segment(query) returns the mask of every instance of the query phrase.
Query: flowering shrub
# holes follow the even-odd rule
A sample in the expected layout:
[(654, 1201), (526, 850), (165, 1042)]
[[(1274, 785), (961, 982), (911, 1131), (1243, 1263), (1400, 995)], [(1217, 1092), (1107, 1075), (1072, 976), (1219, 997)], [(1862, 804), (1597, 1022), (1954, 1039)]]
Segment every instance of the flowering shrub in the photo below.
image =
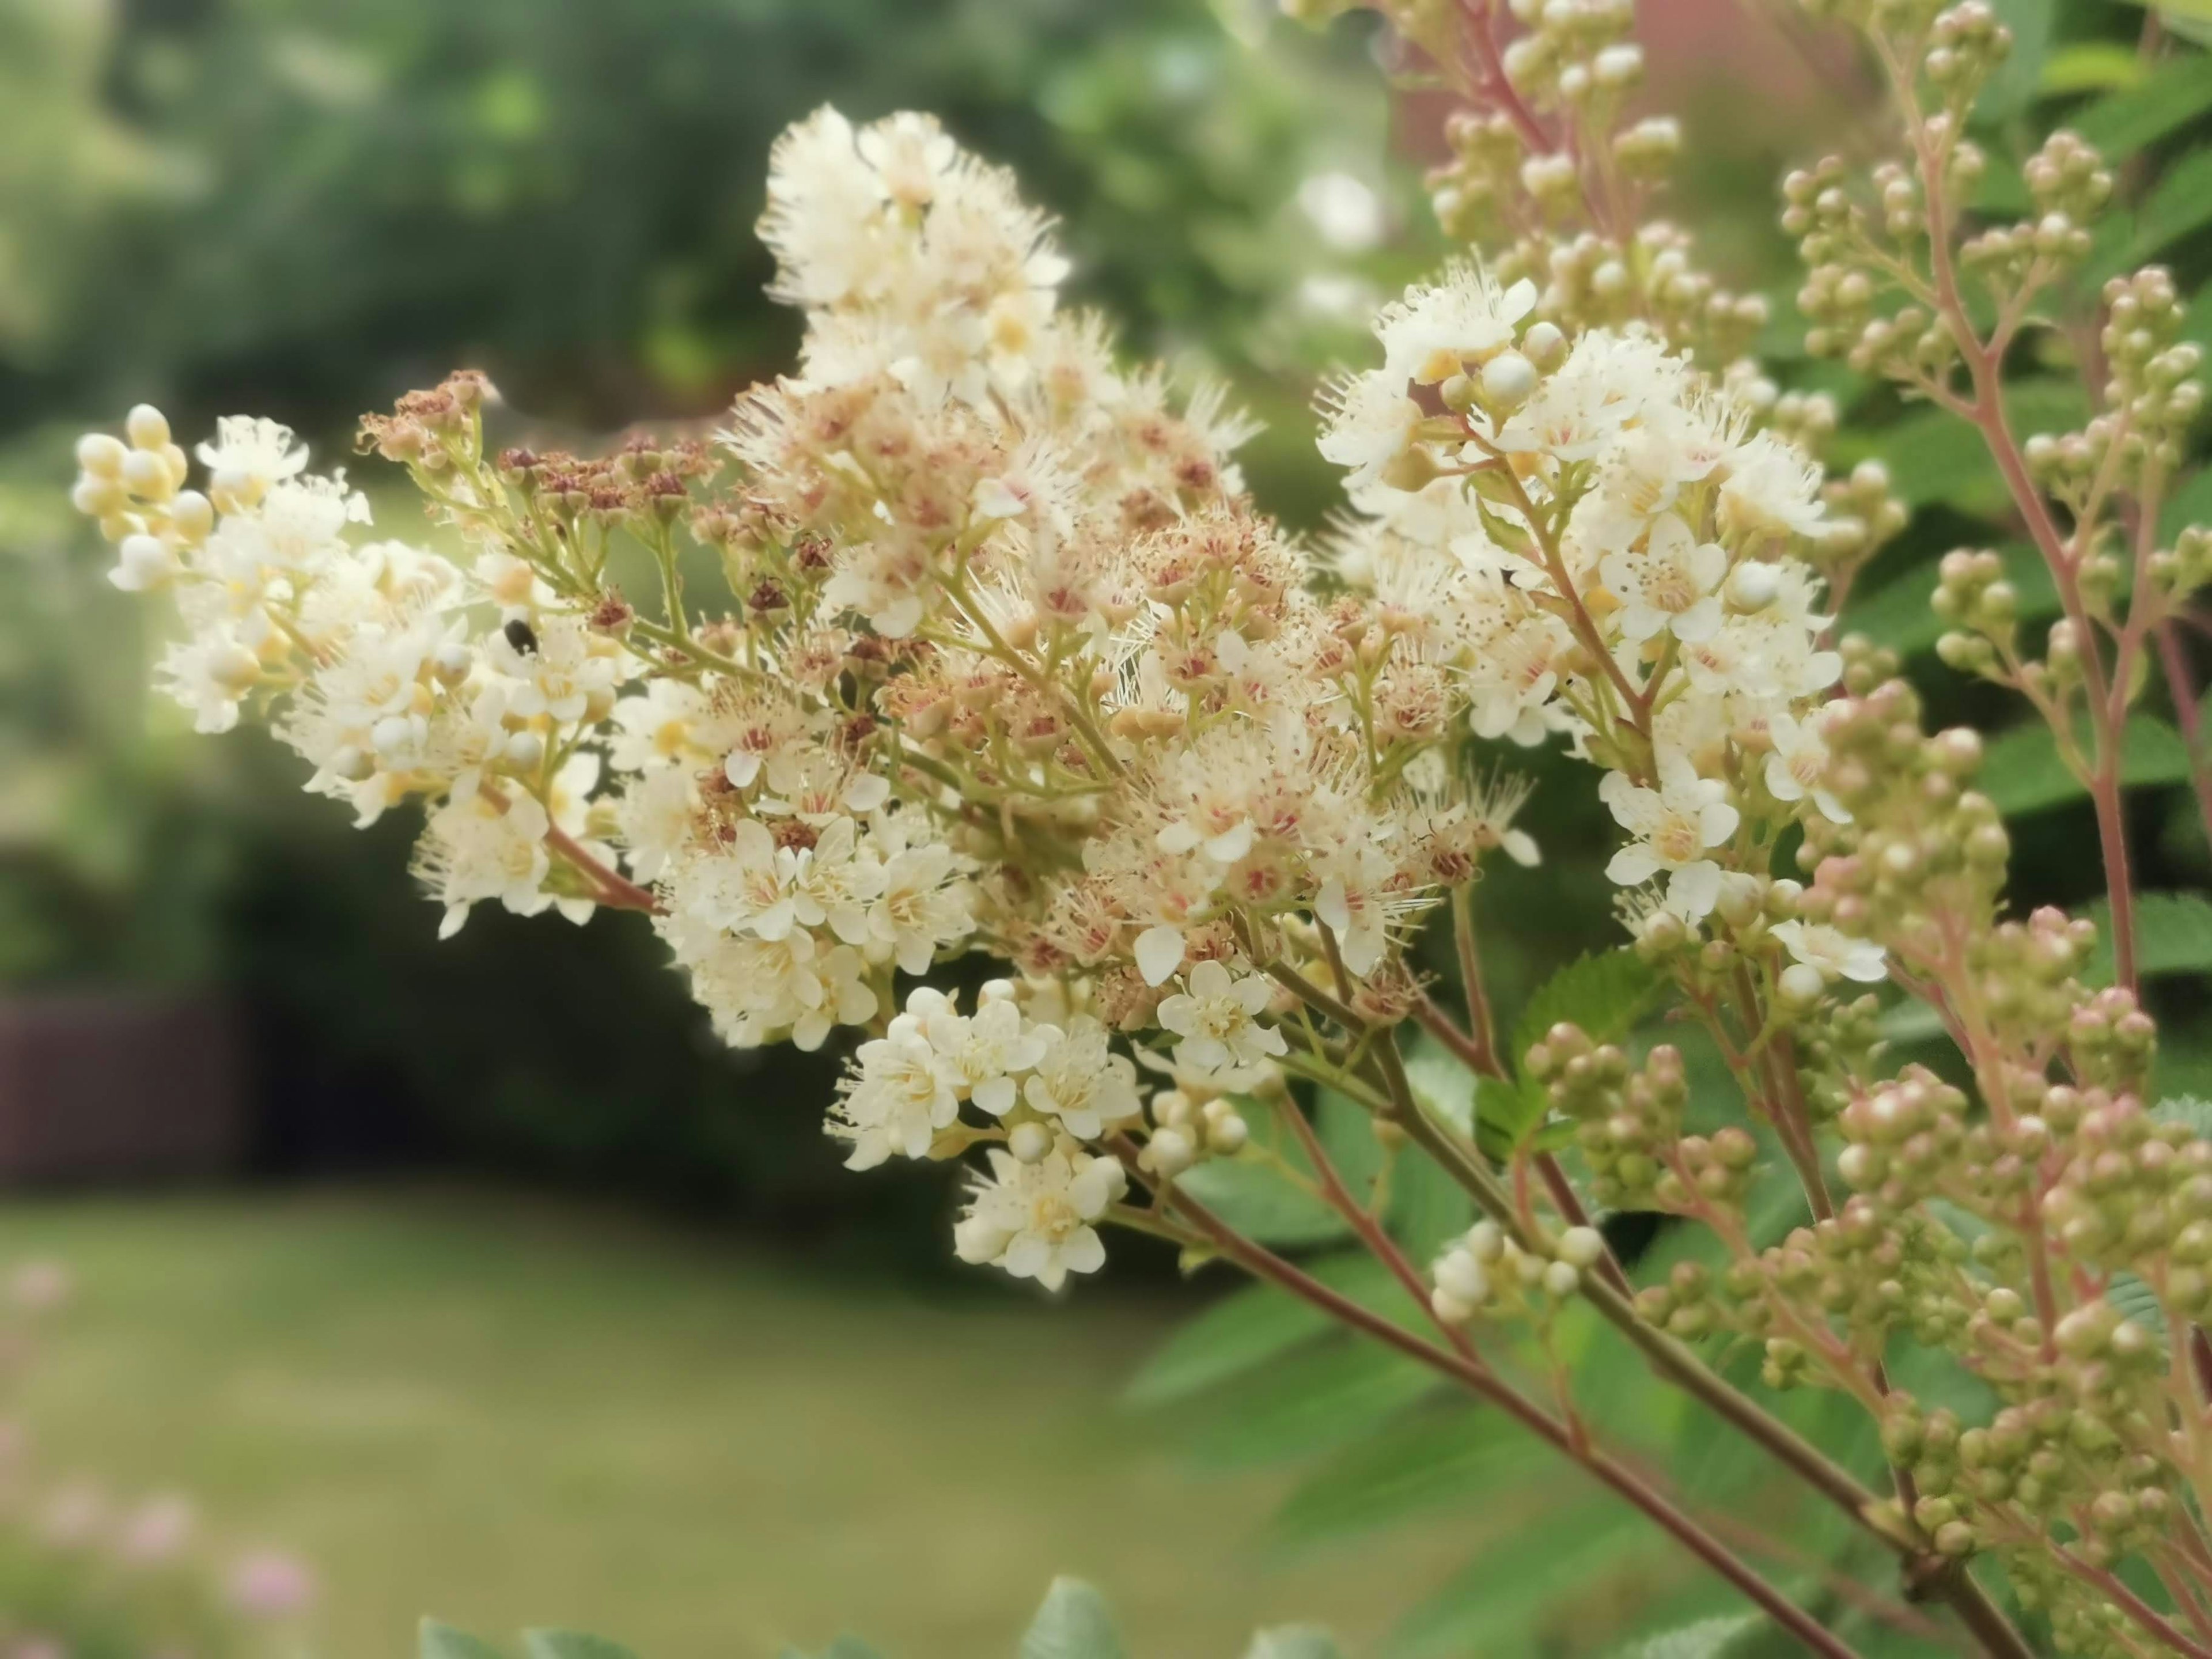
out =
[[(1948, 1606), (1947, 1633), (1991, 1654), (2027, 1653), (2005, 1598), (2069, 1653), (2212, 1653), (2212, 1418), (2193, 1358), (2212, 1296), (2212, 1145), (2191, 1108), (2154, 1101), (2120, 788), (2124, 731), (2181, 605), (2212, 573), (2203, 531), (2160, 529), (2200, 388), (2163, 273), (2076, 281), (2114, 178), (2082, 139), (2056, 136), (2024, 167), (2028, 219), (1970, 222), (1963, 201), (1984, 161), (1964, 126), (2008, 38), (1983, 0), (1840, 5), (1891, 74), (1906, 159), (1792, 174), (1784, 223), (1804, 243), (1809, 342), (1972, 423), (2045, 563), (2063, 615), (2034, 657), (2001, 559), (1953, 555), (1936, 594), (1947, 660), (2024, 694), (2097, 804), (2110, 890), (2108, 966), (2089, 920), (2003, 909), (2008, 838), (1971, 729), (1929, 732), (1892, 654), (1834, 628), (1838, 598), (1905, 519), (1879, 463), (1830, 480), (1814, 454), (1837, 422), (1827, 398), (1780, 390), (1745, 356), (1766, 307), (1717, 285), (1681, 231), (1647, 214), (1680, 134), (1626, 109), (1643, 64), (1627, 0), (1382, 1), (1409, 70), (1462, 94), (1433, 199), (1474, 253), (1380, 312), (1374, 362), (1324, 392), (1320, 453), (1342, 469), (1352, 511), (1317, 550), (1285, 536), (1244, 494), (1233, 456), (1248, 431), (1218, 394), (1121, 363), (1102, 321), (1062, 307), (1050, 225), (924, 115), (854, 126), (824, 108), (776, 145), (762, 229), (807, 328), (798, 374), (748, 392), (713, 442), (638, 438), (605, 458), (485, 448), (483, 378), (465, 372), (363, 422), (362, 447), (405, 468), (466, 561), (368, 537), (365, 501), (268, 422), (226, 420), (192, 466), (153, 409), (81, 445), (77, 503), (118, 546), (117, 584), (171, 593), (186, 629), (158, 672), (207, 732), (260, 713), (362, 822), (420, 799), (419, 873), (454, 931), (472, 909), (644, 912), (731, 1044), (860, 1038), (827, 1123), (860, 1169), (896, 1158), (967, 1159), (974, 1180), (956, 1250), (1053, 1289), (1103, 1265), (1110, 1227), (1151, 1232), (1285, 1290), (1505, 1413), (1664, 1528), (1806, 1647), (1856, 1650), (1723, 1525), (1604, 1440), (1579, 1407), (1565, 1334), (1594, 1317), (1894, 1560), (1894, 1583), (1857, 1597)], [(1631, 943), (1547, 987), (1533, 1027), (1501, 1043), (1486, 997), (1472, 893), (1486, 864), (1535, 862), (1494, 744), (1561, 744), (1588, 763), (1622, 839), (1607, 867)], [(2008, 361), (2027, 331), (2094, 340), (2082, 429), (2016, 441), (2002, 394)], [(1877, 1424), (1888, 1473), (1870, 1486), (1717, 1369), (1734, 1344), (1759, 1350), (1765, 1389), (1827, 1389)], [(1396, 1297), (1353, 1296), (1281, 1253), (1249, 1218), (1255, 1182), (1316, 1207), (1364, 1244)], [(1669, 1217), (1717, 1240), (1726, 1265), (1640, 1283), (1604, 1223), (1625, 1211)], [(1927, 1006), (1957, 1049), (1942, 1066), (1886, 1059), (1879, 983)], [(1421, 1179), (1457, 1188), (1482, 1218), (1416, 1229), (1390, 1198)], [(1891, 1381), (1897, 1356), (1930, 1350), (1979, 1386), (1925, 1401)], [(1768, 1237), (1749, 1199), (1778, 1160), (1807, 1224)], [(970, 952), (1006, 964), (969, 1001), (914, 980)], [(1459, 994), (1441, 999), (1410, 952), (1431, 925), (1452, 939)], [(1689, 1110), (1700, 1052), (1737, 1085), (1732, 1111)], [(1659, 994), (1686, 1040), (1631, 1047), (1630, 1027)], [(1308, 1107), (1371, 1123), (1364, 1171)]]

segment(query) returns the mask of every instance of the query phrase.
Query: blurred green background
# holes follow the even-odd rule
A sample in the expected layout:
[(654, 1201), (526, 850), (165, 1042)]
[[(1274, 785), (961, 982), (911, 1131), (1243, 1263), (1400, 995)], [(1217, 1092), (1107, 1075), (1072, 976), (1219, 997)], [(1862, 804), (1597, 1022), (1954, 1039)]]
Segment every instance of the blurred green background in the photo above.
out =
[[(1117, 317), (1130, 349), (1227, 377), (1269, 428), (1244, 458), (1263, 504), (1317, 532), (1337, 500), (1311, 449), (1313, 386), (1330, 362), (1358, 356), (1371, 304), (1443, 255), (1418, 183), (1439, 112), (1419, 96), (1393, 107), (1358, 19), (1313, 35), (1243, 0), (0, 0), (0, 1171), (21, 1193), (0, 1214), (0, 1253), (62, 1255), (85, 1287), (22, 1397), (46, 1457), (137, 1488), (184, 1487), (234, 1534), (270, 1535), (317, 1563), (316, 1649), (344, 1659), (398, 1652), (419, 1611), (490, 1629), (561, 1621), (606, 1628), (660, 1659), (763, 1654), (852, 1625), (918, 1659), (1000, 1648), (1056, 1569), (1101, 1582), (1142, 1653), (1227, 1654), (1255, 1624), (1312, 1617), (1376, 1651), (1403, 1611), (1547, 1504), (1525, 1461), (1462, 1458), (1430, 1528), (1381, 1535), (1268, 1524), (1290, 1478), (1267, 1457), (1206, 1448), (1223, 1407), (1143, 1413), (1121, 1398), (1144, 1355), (1206, 1297), (1139, 1247), (1061, 1307), (949, 1265), (947, 1171), (842, 1172), (819, 1126), (836, 1058), (722, 1052), (642, 927), (480, 916), (449, 945), (406, 878), (407, 815), (357, 834), (259, 737), (199, 739), (141, 693), (153, 614), (100, 580), (107, 556), (68, 512), (69, 444), (142, 399), (163, 406), (188, 443), (222, 413), (268, 413), (341, 454), (356, 415), (465, 363), (491, 373), (513, 428), (590, 445), (641, 421), (710, 422), (737, 389), (790, 361), (796, 321), (762, 296), (769, 266), (751, 231), (774, 135), (825, 100), (856, 118), (929, 108), (1060, 216), (1078, 298)], [(1644, 0), (1654, 103), (1684, 115), (1695, 163), (1671, 203), (1732, 285), (1788, 297), (1796, 276), (1771, 218), (1778, 168), (1861, 132), (1873, 84), (1852, 54), (1759, 0)], [(1854, 612), (1905, 650), (1946, 717), (2015, 718), (1932, 665), (1923, 572), (1945, 547), (1997, 534), (1975, 458), (1796, 357), (1785, 316), (1772, 333), (1786, 379), (1846, 392), (1845, 453), (1891, 453), (1924, 519), (1866, 580)], [(1504, 1006), (1611, 929), (1603, 817), (1574, 770), (1536, 758), (1542, 872), (1499, 881), (1480, 902)], [(2017, 156), (2056, 116), (2142, 95), (2138, 7), (2010, 0), (2022, 61), (1991, 147)], [(1530, 1594), (1484, 1650), (1571, 1652), (1674, 1580), (1619, 1553), (1571, 1610)], [(2169, 756), (2134, 801), (2148, 888), (2194, 895), (2206, 876), (2203, 834)], [(2024, 898), (2084, 899), (2086, 807), (2045, 786), (2017, 817)], [(2212, 178), (2149, 222), (2194, 290), (2204, 268)], [(2212, 87), (2136, 137), (2146, 191), (2201, 139)], [(2161, 985), (2174, 1079), (2208, 1073), (2195, 981)], [(1345, 1397), (1322, 1378), (1277, 1438), (1320, 1448)], [(358, 475), (398, 534), (417, 526), (374, 466)]]

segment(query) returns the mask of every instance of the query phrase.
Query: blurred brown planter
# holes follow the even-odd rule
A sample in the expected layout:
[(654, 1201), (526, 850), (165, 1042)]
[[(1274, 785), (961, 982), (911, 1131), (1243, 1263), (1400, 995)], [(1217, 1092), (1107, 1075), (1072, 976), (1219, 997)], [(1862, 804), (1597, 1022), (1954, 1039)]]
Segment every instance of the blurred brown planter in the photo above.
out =
[(208, 1176), (240, 1168), (246, 1150), (247, 1121), (237, 1013), (224, 1000), (209, 994), (94, 992), (0, 996), (0, 1182), (15, 1185)]

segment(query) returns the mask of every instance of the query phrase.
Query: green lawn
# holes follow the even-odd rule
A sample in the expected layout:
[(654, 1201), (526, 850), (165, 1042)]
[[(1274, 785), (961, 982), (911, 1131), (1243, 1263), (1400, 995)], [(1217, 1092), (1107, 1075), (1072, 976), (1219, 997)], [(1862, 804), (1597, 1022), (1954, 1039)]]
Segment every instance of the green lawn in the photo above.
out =
[(853, 1628), (908, 1659), (983, 1659), (1003, 1653), (1054, 1571), (1077, 1571), (1109, 1591), (1137, 1655), (1234, 1658), (1255, 1623), (1317, 1619), (1370, 1645), (1410, 1592), (1455, 1565), (1441, 1538), (1425, 1557), (1395, 1546), (1286, 1561), (1261, 1556), (1253, 1540), (1279, 1487), (1270, 1479), (1194, 1473), (1115, 1396), (1173, 1313), (1156, 1304), (1095, 1291), (1053, 1307), (1009, 1296), (936, 1300), (837, 1279), (625, 1218), (498, 1194), (410, 1191), (13, 1203), (0, 1213), (0, 1260), (49, 1253), (71, 1264), (81, 1289), (30, 1383), (27, 1413), (45, 1465), (86, 1469), (118, 1490), (185, 1489), (227, 1538), (290, 1547), (315, 1561), (325, 1583), (317, 1644), (325, 1659), (399, 1659), (422, 1612), (490, 1632), (556, 1622), (617, 1634), (653, 1659), (745, 1659)]

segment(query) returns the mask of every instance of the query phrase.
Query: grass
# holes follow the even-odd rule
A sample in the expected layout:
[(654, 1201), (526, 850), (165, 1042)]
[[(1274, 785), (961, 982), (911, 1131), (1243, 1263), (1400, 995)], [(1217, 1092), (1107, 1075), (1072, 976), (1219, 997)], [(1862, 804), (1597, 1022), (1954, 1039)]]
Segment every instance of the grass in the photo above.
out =
[(490, 1633), (544, 1623), (602, 1630), (656, 1659), (747, 1659), (853, 1629), (905, 1659), (1005, 1655), (1053, 1573), (1075, 1571), (1109, 1591), (1136, 1656), (1235, 1657), (1256, 1624), (1318, 1620), (1367, 1649), (1400, 1607), (1456, 1562), (1439, 1540), (1418, 1554), (1378, 1546), (1291, 1562), (1260, 1556), (1252, 1540), (1283, 1488), (1273, 1477), (1196, 1473), (1176, 1457), (1164, 1429), (1117, 1406), (1120, 1385), (1172, 1319), (1172, 1308), (1096, 1291), (1051, 1307), (1012, 1295), (928, 1300), (883, 1285), (809, 1279), (803, 1267), (599, 1212), (492, 1194), (412, 1190), (21, 1203), (0, 1212), (0, 1260), (51, 1254), (71, 1265), (80, 1292), (30, 1379), (25, 1412), (46, 1466), (85, 1470), (118, 1492), (187, 1491), (223, 1537), (290, 1547), (313, 1560), (325, 1584), (316, 1648), (327, 1659), (402, 1659), (422, 1612)]

